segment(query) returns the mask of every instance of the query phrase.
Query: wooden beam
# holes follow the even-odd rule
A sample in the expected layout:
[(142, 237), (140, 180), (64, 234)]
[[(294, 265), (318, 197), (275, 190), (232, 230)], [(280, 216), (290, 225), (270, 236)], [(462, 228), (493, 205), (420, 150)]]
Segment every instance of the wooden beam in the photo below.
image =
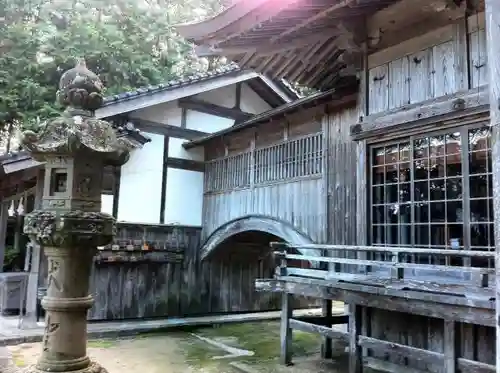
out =
[(379, 42), (377, 45), (369, 44), (371, 54), (376, 51), (383, 50), (421, 36), (428, 34), (432, 31), (439, 29), (465, 16), (465, 10), (456, 10), (449, 14), (437, 13), (429, 16), (425, 19), (416, 20), (412, 22), (410, 20), (408, 23), (403, 29), (390, 31), (381, 34)]
[(401, 0), (375, 13), (368, 18), (367, 25), (368, 36), (372, 41), (377, 39), (378, 33), (385, 34), (404, 28), (418, 20), (422, 20), (431, 17), (437, 13), (446, 13), (451, 10), (448, 7), (449, 1), (445, 0), (421, 0), (416, 2), (412, 0)]
[(206, 28), (203, 35), (211, 35), (207, 38), (203, 41), (212, 45), (217, 45), (228, 41), (239, 36), (243, 33), (248, 33), (260, 27), (262, 23), (267, 21), (284, 10), (293, 6), (300, 0), (284, 0), (280, 1), (258, 0), (254, 1), (243, 1), (237, 7), (245, 7), (246, 3), (259, 3), (263, 5), (259, 8), (254, 6), (254, 11), (246, 13), (245, 15), (234, 18), (232, 23), (223, 28), (219, 28), (213, 32), (207, 32)]
[(351, 136), (355, 139), (359, 139), (381, 135), (390, 131), (406, 129), (409, 127), (437, 124), (441, 125), (442, 120), (449, 120), (459, 118), (464, 116), (487, 113), (489, 100), (487, 87), (481, 87), (478, 89), (474, 89), (412, 105), (408, 105), (402, 108), (378, 114), (370, 115), (363, 118), (361, 122), (351, 126)]
[(166, 124), (138, 118), (131, 118), (130, 121), (133, 122), (136, 127), (137, 128), (145, 132), (153, 133), (175, 138), (179, 138), (188, 140), (192, 140), (200, 138), (209, 134), (204, 132), (180, 127)]
[[(181, 110), (181, 122), (180, 127), (185, 129), (186, 127), (187, 129), (187, 109), (183, 108)], [(239, 84), (241, 83), (236, 83)]]
[(249, 52), (256, 53), (261, 56), (266, 56), (297, 49), (308, 46), (320, 40), (326, 40), (333, 36), (341, 36), (337, 26), (334, 27), (327, 28), (319, 32), (277, 43), (264, 43), (260, 45), (251, 45), (239, 47), (214, 47), (206, 45), (195, 47), (196, 54), (200, 57), (218, 55), (227, 56), (231, 56), (250, 53)]
[(190, 171), (203, 172), (205, 168), (205, 166), (204, 162), (197, 161), (186, 159), (172, 157), (168, 157), (167, 161), (167, 165), (169, 168), (173, 168), (186, 170)]
[(238, 121), (244, 121), (252, 117), (253, 114), (245, 112), (239, 109), (225, 107), (207, 102), (199, 99), (193, 98), (186, 98), (178, 100), (179, 107), (212, 115), (225, 118), (232, 119)]
[(493, 187), (494, 225), (495, 246), (496, 290), (495, 296), (496, 300), (496, 372), (500, 373), (500, 42), (500, 2), (497, 0), (485, 0), (486, 36), (487, 56), (489, 75), (490, 124), (492, 128), (492, 155)]
[(425, 349), (413, 347), (397, 343), (390, 342), (366, 336), (359, 336), (359, 346), (368, 349), (382, 353), (390, 352), (392, 356), (406, 357), (410, 356), (416, 360), (422, 361), (428, 364), (439, 366), (443, 366), (444, 356), (442, 353), (431, 351)]
[(235, 104), (234, 108), (240, 110), (241, 110), (241, 99), (242, 89), (242, 85), (241, 83), (237, 83), (235, 89)]
[(164, 219), (166, 208), (166, 200), (167, 184), (168, 170), (169, 140), (169, 136), (164, 136), (163, 158), (162, 173), (161, 193), (160, 202), (160, 210), (159, 223), (164, 225)]
[(314, 16), (310, 17), (294, 26), (279, 34), (270, 39), (271, 43), (274, 43), (283, 38), (294, 33), (320, 19), (323, 18), (336, 11), (353, 3), (356, 0), (343, 0), (343, 1), (336, 3), (314, 15)]
[(287, 292), (295, 295), (319, 298), (326, 298), (341, 301), (349, 304), (353, 303), (367, 307), (379, 308), (394, 311), (444, 319), (448, 318), (456, 321), (494, 327), (496, 323), (494, 307), (491, 301), (479, 300), (457, 296), (439, 295), (426, 292), (406, 291), (376, 287), (363, 284), (345, 283), (341, 282), (299, 278), (291, 281), (286, 277), (279, 280), (255, 280), (256, 291), (264, 290), (274, 292)]
[(335, 339), (336, 340), (340, 340), (346, 342), (348, 341), (348, 336), (345, 332), (333, 329), (330, 327), (320, 325), (298, 320), (296, 319), (290, 319), (290, 325), (291, 329), (295, 330), (299, 330), (304, 332), (311, 333), (319, 334), (326, 337), (331, 340)]

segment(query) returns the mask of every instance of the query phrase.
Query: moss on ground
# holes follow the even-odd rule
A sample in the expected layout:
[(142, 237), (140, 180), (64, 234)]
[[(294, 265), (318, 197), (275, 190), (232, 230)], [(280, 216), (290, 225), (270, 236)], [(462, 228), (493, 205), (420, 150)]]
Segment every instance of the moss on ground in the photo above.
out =
[(11, 355), (12, 362), (13, 362), (16, 367), (22, 368), (27, 366), (27, 365), (23, 357), (22, 353), (18, 351), (14, 351)]
[(113, 347), (117, 345), (117, 341), (116, 340), (102, 339), (99, 339), (95, 340), (89, 340), (87, 343), (87, 347), (90, 348), (101, 348), (101, 349), (105, 348), (109, 348)]
[[(271, 361), (279, 357), (280, 351), (280, 341), (279, 322), (254, 322), (256, 323), (229, 324), (207, 328), (200, 328), (193, 333), (212, 339), (227, 338), (223, 343), (239, 348), (252, 351), (256, 354), (250, 357), (248, 356), (239, 357), (238, 360), (251, 363)], [(186, 346), (187, 356), (188, 361), (192, 364), (205, 367), (214, 363), (212, 357), (218, 355), (223, 355), (224, 353), (218, 349), (213, 348), (205, 342), (195, 340)], [(294, 331), (293, 335), (292, 352), (294, 356), (302, 356), (318, 352), (320, 347), (321, 339), (318, 335)]]

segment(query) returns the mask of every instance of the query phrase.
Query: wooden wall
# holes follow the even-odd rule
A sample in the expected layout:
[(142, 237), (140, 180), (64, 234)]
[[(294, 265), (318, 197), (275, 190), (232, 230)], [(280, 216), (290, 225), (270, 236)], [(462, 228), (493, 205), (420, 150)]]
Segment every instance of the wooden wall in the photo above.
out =
[[(272, 296), (255, 292), (255, 278), (270, 277), (274, 270), (267, 242), (262, 244), (263, 253), (268, 255), (248, 256), (243, 259), (230, 255), (201, 262), (199, 256), (201, 228), (195, 227), (149, 225), (141, 225), (126, 223), (119, 223), (118, 234), (113, 245), (100, 252), (96, 257), (91, 279), (91, 293), (96, 301), (89, 313), (89, 320), (109, 320), (164, 317), (181, 317), (212, 313), (238, 312), (277, 309), (279, 302)], [(233, 242), (234, 252), (245, 252), (244, 243), (238, 248), (238, 242)], [(143, 256), (156, 254), (156, 258), (145, 260)], [(149, 251), (142, 250), (145, 244), (149, 247)]]
[(452, 25), (433, 31), (390, 48), (375, 53), (368, 57), (368, 80), (369, 114), (374, 114), (443, 96), (463, 90), (471, 89), (486, 84), (487, 73), (486, 58), (486, 38), (484, 28), (484, 13), (469, 17), (468, 21), (463, 19)]
[[(368, 309), (372, 319), (369, 328), (369, 336), (391, 342), (442, 353), (445, 351), (444, 329), (444, 320), (416, 315), (411, 315), (378, 309)], [(458, 336), (458, 356), (468, 359), (488, 364), (495, 365), (495, 328), (462, 323), (457, 323), (456, 332)], [(394, 354), (376, 354), (371, 351), (370, 355), (379, 359), (396, 364), (434, 373), (443, 373), (443, 367), (424, 363), (416, 359), (399, 357)]]
[(203, 221), (203, 238), (206, 238), (225, 223), (240, 217), (253, 214), (270, 216), (290, 224), (316, 242), (327, 242), (326, 201), (324, 197), (323, 160), (323, 136), (320, 117), (312, 115), (296, 117), (294, 122), (272, 122), (259, 128), (256, 132), (249, 131), (229, 136), (224, 143), (215, 143), (206, 151), (211, 160), (206, 163)]

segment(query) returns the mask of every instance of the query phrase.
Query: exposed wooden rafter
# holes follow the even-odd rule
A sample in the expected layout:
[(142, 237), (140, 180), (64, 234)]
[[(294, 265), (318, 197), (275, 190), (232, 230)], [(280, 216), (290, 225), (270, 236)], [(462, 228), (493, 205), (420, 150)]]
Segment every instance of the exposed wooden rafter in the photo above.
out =
[(271, 38), (271, 44), (304, 28), (318, 20), (319, 20), (340, 9), (352, 3), (357, 0), (344, 0), (335, 4), (334, 4), (313, 16), (306, 19), (298, 24)]
[(246, 120), (253, 116), (253, 114), (248, 113), (236, 108), (231, 108), (225, 107), (207, 102), (199, 99), (193, 98), (182, 98), (178, 102), (179, 107), (212, 115), (225, 118), (232, 119), (238, 121)]
[(257, 53), (261, 56), (266, 56), (301, 48), (308, 46), (321, 40), (326, 40), (333, 36), (339, 36), (338, 27), (325, 29), (321, 34), (310, 34), (303, 37), (288, 41), (283, 41), (279, 43), (266, 43), (256, 46), (234, 47), (215, 48), (206, 45), (202, 45), (195, 48), (195, 52), (199, 57), (218, 55), (231, 56), (250, 53)]
[(256, 0), (262, 3), (260, 8), (255, 8), (253, 12), (249, 13), (242, 17), (236, 22), (226, 27), (219, 30), (210, 38), (205, 40), (206, 43), (215, 46), (228, 41), (240, 35), (245, 32), (250, 32), (260, 27), (262, 23), (266, 22), (284, 10), (292, 6), (300, 0), (261, 1), (263, 0)]

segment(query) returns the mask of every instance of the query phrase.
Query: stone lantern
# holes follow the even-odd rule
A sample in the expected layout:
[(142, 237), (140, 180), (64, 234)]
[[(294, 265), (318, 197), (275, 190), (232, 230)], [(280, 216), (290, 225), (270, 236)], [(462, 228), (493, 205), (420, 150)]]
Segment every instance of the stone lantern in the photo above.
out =
[(60, 80), (57, 98), (66, 108), (61, 116), (49, 121), (37, 134), (28, 130), (23, 135), (22, 144), (36, 160), (45, 162), (44, 190), (41, 210), (34, 211), (25, 217), (24, 232), (43, 247), (48, 260), (48, 286), (47, 293), (42, 302), (46, 315), (42, 354), (36, 365), (27, 369), (31, 372), (106, 372), (99, 364), (90, 361), (86, 353), (87, 311), (94, 304), (89, 292), (89, 280), (93, 257), (98, 247), (111, 243), (116, 230), (114, 217), (101, 212), (101, 187), (103, 167), (107, 165), (122, 165), (127, 161), (131, 148), (129, 143), (117, 134), (110, 123), (95, 118), (93, 112), (102, 105), (103, 99), (101, 94), (103, 86), (99, 78), (85, 67), (85, 63), (81, 60), (76, 67), (64, 73)]

